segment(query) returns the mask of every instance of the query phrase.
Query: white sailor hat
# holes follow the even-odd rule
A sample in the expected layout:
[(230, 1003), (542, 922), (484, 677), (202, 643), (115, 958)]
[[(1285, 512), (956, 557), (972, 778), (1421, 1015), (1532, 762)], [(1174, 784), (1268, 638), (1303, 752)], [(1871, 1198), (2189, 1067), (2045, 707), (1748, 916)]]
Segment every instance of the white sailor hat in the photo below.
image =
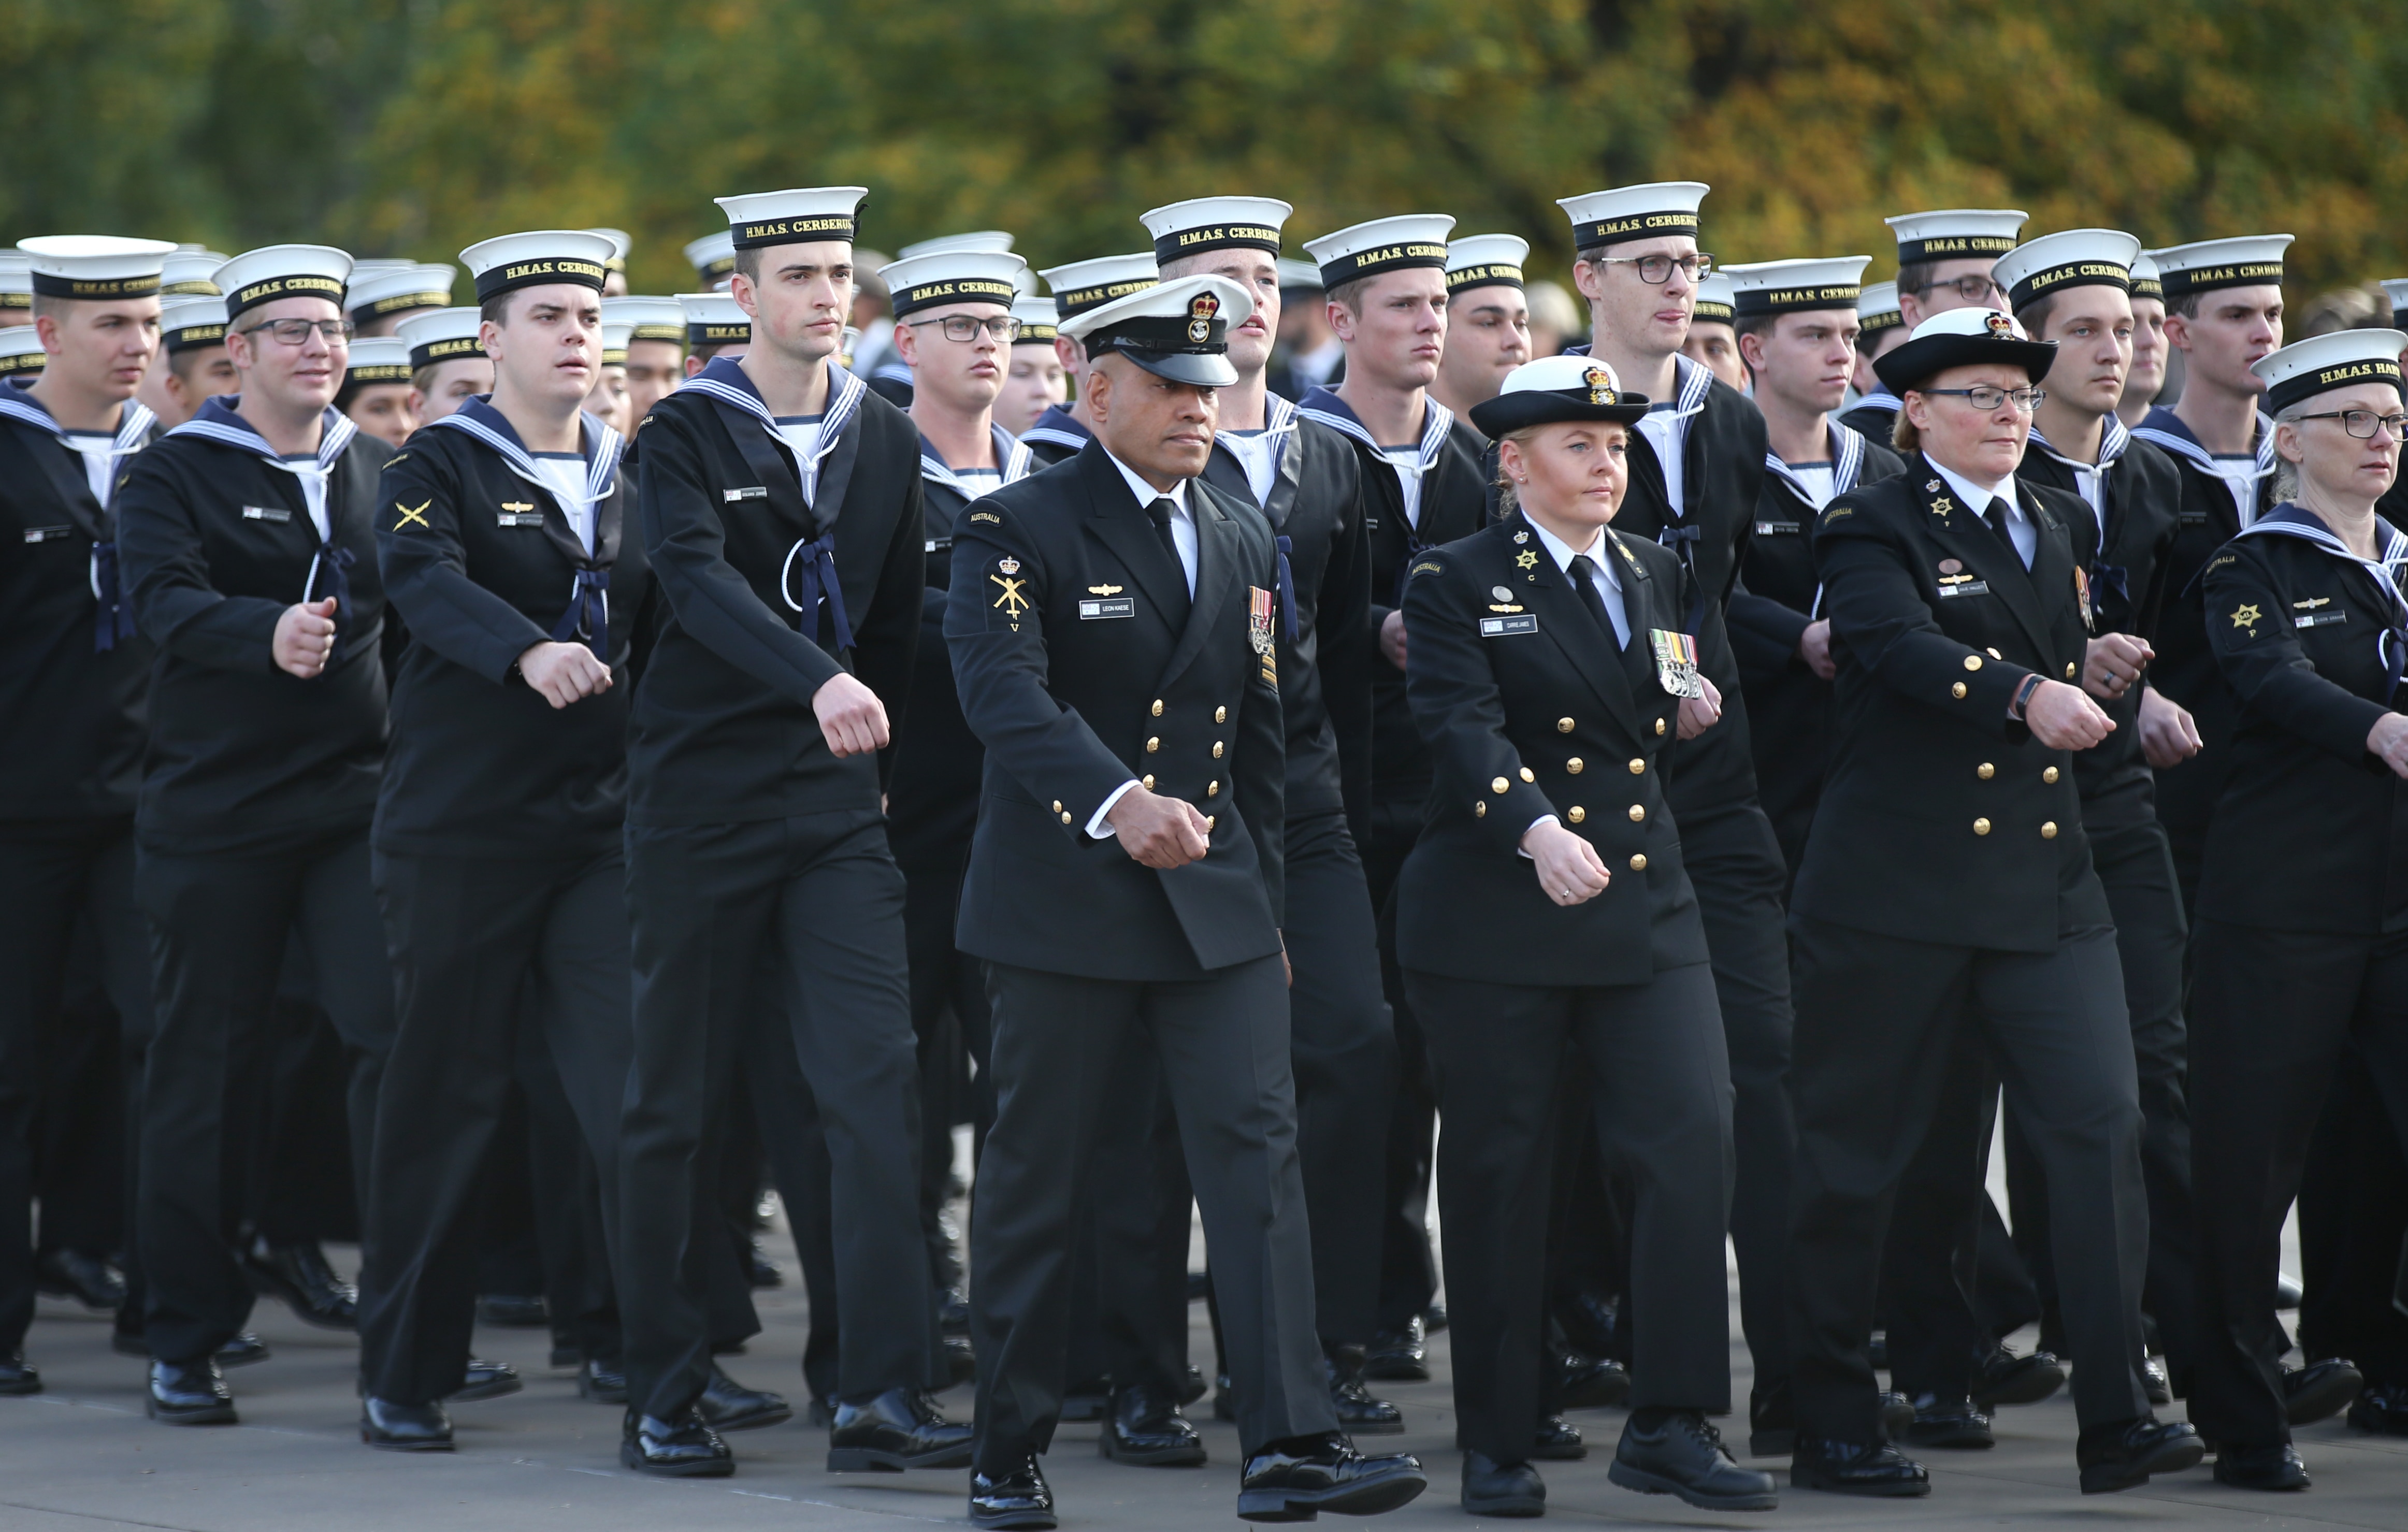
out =
[(2143, 250), (2136, 254), (2131, 269), (2131, 296), (2136, 299), (2154, 299), (2162, 304), (2164, 297), (2162, 279), (2152, 251)]
[(1698, 279), (1692, 312), (1692, 322), (1717, 322), (1729, 325), (1735, 322), (1736, 288), (1731, 278), (1718, 267), (1706, 273)]
[(1444, 272), (1449, 295), (1486, 285), (1509, 285), (1518, 289), (1525, 285), (1524, 267), (1529, 248), (1527, 240), (1513, 235), (1494, 234), (1456, 237), (1449, 241)]
[(630, 236), (625, 231), (614, 228), (599, 227), (585, 231), (610, 240), (612, 252), (603, 263), (608, 270), (624, 274), (632, 242)]
[(1861, 288), (1856, 307), (1860, 336), (1903, 325), (1896, 281), (1885, 281)]
[(102, 236), (52, 236), (20, 240), (17, 249), (30, 258), (31, 290), (37, 295), (60, 298), (102, 300), (150, 296), (158, 294), (164, 258), (178, 249), (172, 242)]
[(1560, 354), (1526, 363), (1507, 372), (1497, 395), (1471, 408), (1474, 427), (1496, 440), (1531, 426), (1559, 422), (1607, 422), (1629, 425), (1644, 416), (1651, 406), (1647, 396), (1622, 392), (1614, 370), (1603, 361), (1584, 355)]
[(2364, 382), (2385, 382), (2404, 394), (2400, 356), (2408, 348), (2408, 334), (2397, 329), (2343, 329), (2282, 347), (2251, 365), (2251, 371), (2267, 385), (2266, 409), (2275, 415), (2329, 390)]
[(571, 284), (589, 287), (598, 294), (607, 277), (612, 244), (607, 236), (587, 230), (543, 230), (511, 234), (480, 241), (459, 252), (472, 277), (480, 305), (509, 292), (531, 286)]
[(1394, 216), (1364, 222), (1306, 242), (1306, 249), (1319, 264), (1325, 289), (1394, 271), (1416, 268), (1444, 269), (1447, 254), (1447, 240), (1455, 220), (1450, 215), (1416, 214)]
[(1154, 256), (1158, 265), (1213, 249), (1240, 248), (1265, 251), (1276, 257), (1280, 249), (1284, 222), (1293, 210), (1292, 205), (1279, 199), (1252, 196), (1211, 196), (1183, 200), (1147, 210), (1140, 219), (1154, 242)]
[(409, 344), (398, 336), (354, 338), (351, 343), (344, 382), (346, 389), (379, 384), (410, 382), (414, 372)]
[(865, 187), (820, 187), (743, 194), (713, 199), (727, 214), (734, 249), (748, 249), (784, 244), (829, 241), (853, 242), (857, 229), (859, 208), (868, 193)]
[(406, 263), (364, 278), (355, 273), (346, 294), (346, 308), (355, 321), (368, 321), (423, 308), (450, 306), (456, 269), (451, 265)]
[(47, 353), (39, 339), (37, 329), (31, 324), (0, 328), (0, 378), (29, 376), (40, 372), (46, 366)]
[(2395, 320), (2408, 317), (2408, 279), (2383, 279), (2380, 284), (2391, 308)]
[(1154, 285), (1158, 279), (1157, 264), (1151, 251), (1095, 258), (1043, 270), (1040, 274), (1055, 299), (1059, 320), (1065, 324), (1079, 314)]
[(853, 365), (853, 358), (861, 332), (858, 327), (849, 324), (841, 327), (837, 355), (838, 364), (849, 369)]
[(1963, 308), (1943, 312), (1919, 323), (1906, 341), (1872, 362), (1877, 377), (1894, 394), (1901, 395), (1948, 368), (1996, 362), (2021, 367), (2035, 384), (2049, 372), (2057, 348), (2055, 342), (2033, 342), (2014, 317), (2002, 310), (1984, 308)]
[(383, 275), (409, 268), (420, 264), (405, 258), (359, 258), (354, 261), (351, 276), (352, 281), (361, 282)]
[(897, 321), (917, 310), (948, 304), (982, 301), (1009, 308), (1018, 295), (1013, 278), (1027, 266), (1023, 257), (999, 251), (955, 250), (909, 255), (880, 268), (878, 274), (891, 291), (894, 316)]
[(408, 345), (412, 370), (448, 361), (485, 356), (480, 338), (480, 311), (477, 308), (456, 307), (421, 312), (401, 321), (396, 330), (396, 336)]
[(1226, 278), (1200, 274), (1161, 282), (1064, 320), (1060, 333), (1081, 341), (1091, 362), (1108, 351), (1121, 354), (1146, 370), (1177, 382), (1213, 388), (1234, 385), (1239, 376), (1226, 355), (1227, 332), (1253, 315), (1255, 306), (1249, 291)]
[(1667, 181), (1611, 189), (1557, 200), (1572, 223), (1575, 249), (1583, 251), (1624, 242), (1670, 236), (1696, 236), (1700, 228), (1699, 208), (1711, 186), (1696, 181)]
[(1013, 344), (1042, 344), (1050, 346), (1059, 333), (1059, 318), (1055, 298), (1044, 296), (1025, 296), (1015, 299), (1010, 312), (1018, 323)]
[(163, 346), (169, 354), (222, 344), (228, 328), (226, 305), (221, 297), (192, 295), (163, 299), (160, 325)]
[(211, 278), (225, 299), (230, 322), (251, 308), (265, 303), (296, 296), (321, 296), (341, 309), (352, 264), (350, 254), (331, 247), (287, 243), (261, 248), (237, 255), (218, 268)]
[(1318, 265), (1311, 261), (1283, 257), (1275, 262), (1281, 292), (1319, 292), (1323, 286)]
[(30, 311), (32, 303), (31, 258), (22, 251), (0, 250), (0, 314)]
[(2132, 265), (2142, 251), (2139, 238), (2119, 231), (2088, 227), (2051, 234), (2026, 242), (2000, 258), (1993, 269), (1993, 279), (2006, 291), (2009, 308), (2019, 311), (2049, 294), (2073, 285), (2108, 285), (2130, 292)]
[(163, 298), (182, 295), (219, 296), (219, 290), (210, 277), (229, 257), (220, 252), (196, 247), (180, 247), (162, 259), (161, 294)]
[(602, 332), (600, 359), (603, 365), (625, 365), (633, 329), (632, 322), (623, 320), (613, 320), (606, 317), (600, 326)]
[(1861, 298), (1860, 276), (1872, 258), (1869, 255), (1838, 257), (1797, 258), (1739, 265), (1719, 268), (1715, 275), (1727, 275), (1733, 285), (1733, 313), (1737, 318), (1830, 309), (1856, 310)]
[(686, 244), (682, 251), (703, 283), (715, 287), (723, 285), (732, 277), (735, 265), (733, 231), (722, 230)]
[(1994, 258), (2014, 249), (2028, 214), (2016, 209), (1959, 209), (1928, 211), (1896, 216), (1884, 221), (1897, 234), (1899, 265), (1989, 257)]
[(716, 346), (734, 344), (749, 345), (752, 336), (752, 319), (727, 293), (678, 294), (676, 300), (682, 308), (689, 347)]
[(620, 322), (630, 325), (630, 341), (666, 341), (683, 346), (686, 339), (685, 309), (677, 298), (653, 295), (629, 295), (605, 298), (600, 306), (605, 325)]
[(2234, 237), (2189, 243), (2150, 251), (2159, 276), (2165, 300), (2171, 303), (2194, 294), (2237, 286), (2280, 285), (2283, 280), (2285, 251), (2295, 236), (2286, 234)]
[(900, 249), (896, 258), (897, 262), (924, 255), (960, 252), (1010, 252), (1015, 242), (1015, 236), (1009, 231), (990, 230), (950, 235), (907, 244)]

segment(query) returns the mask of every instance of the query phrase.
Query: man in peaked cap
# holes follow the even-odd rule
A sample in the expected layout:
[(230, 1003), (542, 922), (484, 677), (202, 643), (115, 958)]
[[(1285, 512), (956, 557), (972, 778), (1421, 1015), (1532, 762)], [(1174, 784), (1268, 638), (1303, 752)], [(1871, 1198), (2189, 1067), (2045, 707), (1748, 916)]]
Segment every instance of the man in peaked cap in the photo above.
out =
[[(1154, 284), (1159, 279), (1154, 254), (1150, 251), (1074, 263), (1039, 273), (1054, 294), (1058, 325), (1067, 325), (1084, 313)], [(1048, 466), (1078, 452), (1093, 436), (1085, 409), (1083, 381), (1087, 360), (1082, 346), (1057, 330), (1055, 351), (1069, 378), (1069, 402), (1049, 408), (1023, 437), (1039, 466)]]
[(1451, 238), (1445, 273), (1448, 292), (1447, 338), (1430, 394), (1460, 417), (1497, 394), (1506, 374), (1530, 359), (1530, 330), (1523, 266), (1528, 251), (1527, 241), (1512, 235), (1485, 235)]
[(1412, 1458), (1364, 1458), (1337, 1429), (1313, 1334), (1312, 1253), (1298, 1157), (1281, 932), (1285, 773), (1277, 639), (1278, 548), (1261, 513), (1200, 480), (1213, 445), (1219, 390), (1238, 380), (1226, 358), (1228, 326), (1253, 310), (1248, 291), (1220, 277), (1193, 275), (1082, 312), (1066, 327), (1086, 351), (1093, 439), (1074, 460), (986, 497), (957, 529), (946, 629), (967, 718), (988, 748), (985, 788), (960, 914), (959, 945), (990, 963), (998, 1112), (981, 1161), (973, 1242), (973, 1334), (982, 1357), (971, 1522), (988, 1527), (1052, 1527), (1053, 1497), (1037, 1463), (1058, 1417), (1069, 1296), (1064, 1254), (1111, 1060), (1142, 1031), (1161, 1050), (1214, 1261), (1245, 1465), (1237, 1510), (1247, 1520), (1389, 1511), (1419, 1495), (1425, 1480)]

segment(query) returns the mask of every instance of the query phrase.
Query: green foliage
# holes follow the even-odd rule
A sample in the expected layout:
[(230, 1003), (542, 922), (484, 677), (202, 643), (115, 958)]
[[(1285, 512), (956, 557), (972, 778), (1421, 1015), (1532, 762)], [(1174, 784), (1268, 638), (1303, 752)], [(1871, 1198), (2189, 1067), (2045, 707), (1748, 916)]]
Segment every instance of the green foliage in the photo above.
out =
[(2408, 270), (2408, 193), (2383, 156), (2402, 142), (2408, 31), (2384, 0), (1226, 0), (1211, 7), (1121, 0), (0, 0), (0, 119), (11, 171), (0, 183), (0, 233), (102, 230), (206, 241), (226, 251), (287, 238), (436, 260), (509, 228), (612, 223), (636, 233), (636, 286), (667, 292), (693, 284), (678, 247), (719, 225), (712, 193), (831, 181), (870, 186), (865, 241), (880, 249), (968, 227), (1010, 227), (1039, 265), (1142, 247), (1141, 209), (1214, 191), (1279, 194), (1297, 204), (1291, 243), (1357, 219), (1415, 209), (1454, 212), (1464, 233), (1508, 229), (1533, 238), (1537, 268), (1559, 270), (1570, 252), (1555, 197), (1643, 178), (1709, 180), (1706, 245), (1726, 261), (1857, 251), (1891, 268), (1883, 214), (1953, 204), (2028, 208), (2033, 234), (2086, 223), (2128, 227), (2152, 244), (2269, 229), (2296, 232), (2297, 290)]

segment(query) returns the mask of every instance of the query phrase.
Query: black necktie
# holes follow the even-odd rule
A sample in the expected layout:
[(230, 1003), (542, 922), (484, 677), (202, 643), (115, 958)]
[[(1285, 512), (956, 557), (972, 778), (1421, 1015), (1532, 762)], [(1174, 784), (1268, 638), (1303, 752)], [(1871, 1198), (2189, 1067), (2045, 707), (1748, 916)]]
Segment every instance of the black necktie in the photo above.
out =
[(2023, 561), (2020, 551), (2016, 546), (2009, 529), (2006, 503), (2001, 498), (1992, 497), (1982, 513), (1982, 518), (2011, 553), (2014, 554), (2019, 564)]
[(1180, 555), (1172, 526), (1175, 506), (1168, 497), (1157, 497), (1147, 506), (1146, 510), (1168, 559), (1178, 595), (1178, 609), (1173, 615), (1174, 627), (1183, 624), (1192, 597), (1189, 592), (1184, 564)]
[(1569, 572), (1583, 603), (1603, 636), (1613, 648), (1618, 651), (1624, 646), (1598, 588), (1598, 566), (1586, 554), (1576, 554), (1570, 561)]

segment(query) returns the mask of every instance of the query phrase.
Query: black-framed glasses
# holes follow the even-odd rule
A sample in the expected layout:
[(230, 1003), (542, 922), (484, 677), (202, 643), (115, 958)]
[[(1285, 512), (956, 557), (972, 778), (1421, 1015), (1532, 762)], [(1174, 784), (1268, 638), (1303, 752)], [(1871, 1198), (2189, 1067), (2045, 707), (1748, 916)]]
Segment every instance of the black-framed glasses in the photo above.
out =
[(1634, 265), (1641, 279), (1650, 285), (1663, 285), (1668, 282), (1673, 269), (1677, 266), (1692, 285), (1712, 271), (1715, 257), (1709, 253), (1698, 252), (1678, 257), (1657, 254), (1636, 257), (1596, 257), (1593, 265), (1629, 264)]
[(2302, 415), (2292, 418), (2298, 421), (2319, 420), (2339, 420), (2348, 436), (2362, 440), (2373, 440), (2379, 427), (2396, 441), (2408, 440), (2408, 414), (2377, 415), (2370, 410), (2354, 409)]
[(1018, 336), (1021, 322), (1009, 316), (996, 316), (982, 319), (967, 315), (951, 315), (938, 319), (904, 322), (913, 327), (940, 324), (945, 338), (956, 342), (973, 341), (982, 332), (1000, 342), (1010, 342)]
[(355, 325), (347, 319), (313, 320), (288, 318), (266, 322), (243, 333), (271, 336), (278, 343), (289, 347), (299, 347), (307, 344), (313, 334), (324, 336), (328, 342), (346, 341), (355, 333)]
[(2004, 292), (1989, 275), (1969, 274), (1948, 280), (1928, 282), (1911, 291), (1919, 297), (1941, 288), (1952, 288), (1967, 305), (1983, 305), (1996, 296), (2002, 296)]
[(1985, 413), (1996, 411), (2003, 404), (2013, 404), (2018, 412), (2029, 413), (2047, 396), (2045, 391), (2035, 387), (2010, 390), (1985, 385), (1963, 389), (1924, 389), (1912, 391), (1929, 396), (1953, 396), (1965, 398), (1977, 409)]

